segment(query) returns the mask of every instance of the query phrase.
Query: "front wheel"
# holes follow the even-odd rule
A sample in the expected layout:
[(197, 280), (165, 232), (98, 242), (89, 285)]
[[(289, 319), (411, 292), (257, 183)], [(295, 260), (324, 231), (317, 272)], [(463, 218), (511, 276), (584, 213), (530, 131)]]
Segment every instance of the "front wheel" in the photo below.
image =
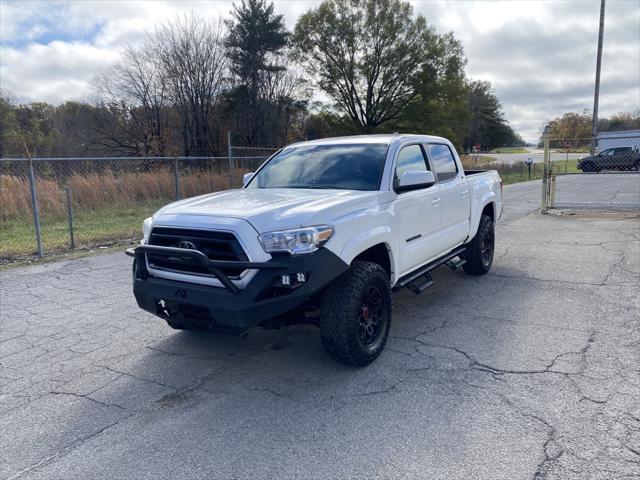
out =
[(495, 237), (493, 221), (490, 216), (482, 214), (477, 233), (467, 246), (464, 254), (466, 262), (463, 266), (465, 272), (475, 275), (482, 275), (488, 273), (491, 267), (494, 255)]
[(598, 173), (600, 170), (600, 168), (596, 166), (593, 162), (588, 162), (584, 165), (583, 170), (583, 172), (592, 173)]
[(322, 294), (320, 328), (323, 347), (331, 358), (341, 363), (357, 366), (365, 366), (372, 362), (380, 355), (386, 343), (391, 323), (392, 301), (388, 275), (380, 265), (372, 262), (355, 261), (349, 270), (330, 285)]

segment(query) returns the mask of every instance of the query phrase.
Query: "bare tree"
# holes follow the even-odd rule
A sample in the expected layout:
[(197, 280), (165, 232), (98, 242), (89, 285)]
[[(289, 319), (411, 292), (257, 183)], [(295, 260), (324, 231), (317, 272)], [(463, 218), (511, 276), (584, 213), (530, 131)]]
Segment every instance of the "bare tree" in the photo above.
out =
[(290, 68), (286, 70), (277, 70), (265, 71), (261, 76), (259, 94), (264, 108), (260, 110), (263, 115), (263, 124), (271, 127), (272, 132), (266, 131), (272, 138), (259, 139), (270, 145), (275, 145), (272, 140), (276, 140), (285, 145), (290, 139), (292, 130), (301, 135), (307, 111), (308, 99), (312, 96), (308, 83), (300, 72)]
[(224, 31), (224, 22), (208, 20), (193, 13), (163, 24), (149, 37), (154, 47), (152, 55), (156, 60), (163, 79), (166, 83), (171, 101), (180, 114), (183, 140), (183, 154), (188, 155), (211, 155), (215, 150), (212, 144), (211, 118), (217, 105), (217, 98), (224, 86), (227, 68), (227, 62), (223, 45)]
[(167, 81), (153, 55), (154, 47), (152, 39), (148, 38), (146, 42), (138, 47), (128, 46), (124, 49), (120, 60), (103, 71), (95, 78), (94, 83), (106, 106), (120, 114), (122, 122), (117, 132), (103, 132), (103, 141), (117, 149), (123, 149), (145, 155), (154, 154), (168, 154), (169, 104)]

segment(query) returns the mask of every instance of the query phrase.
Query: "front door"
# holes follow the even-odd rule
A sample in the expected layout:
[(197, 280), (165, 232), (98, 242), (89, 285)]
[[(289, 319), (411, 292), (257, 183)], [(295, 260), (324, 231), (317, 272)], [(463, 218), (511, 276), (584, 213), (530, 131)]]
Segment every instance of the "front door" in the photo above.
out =
[[(397, 220), (396, 225), (398, 232), (400, 276), (410, 271), (432, 259), (441, 253), (442, 243), (439, 237), (441, 222), (441, 206), (440, 189), (437, 183), (431, 186), (399, 193), (394, 203), (394, 210)], [(424, 171), (430, 169), (422, 146), (418, 144), (404, 146), (400, 151), (397, 158), (395, 176), (396, 181), (403, 172), (411, 170)]]

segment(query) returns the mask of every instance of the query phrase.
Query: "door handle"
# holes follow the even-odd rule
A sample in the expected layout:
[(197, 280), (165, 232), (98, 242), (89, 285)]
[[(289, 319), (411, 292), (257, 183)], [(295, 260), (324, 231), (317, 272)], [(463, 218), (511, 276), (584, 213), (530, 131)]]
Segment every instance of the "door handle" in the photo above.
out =
[(469, 191), (468, 189), (465, 189), (461, 191), (461, 196), (463, 197), (467, 195)]
[(433, 206), (437, 206), (440, 202), (441, 199), (439, 198), (435, 198), (437, 199), (433, 199), (432, 198), (431, 203)]

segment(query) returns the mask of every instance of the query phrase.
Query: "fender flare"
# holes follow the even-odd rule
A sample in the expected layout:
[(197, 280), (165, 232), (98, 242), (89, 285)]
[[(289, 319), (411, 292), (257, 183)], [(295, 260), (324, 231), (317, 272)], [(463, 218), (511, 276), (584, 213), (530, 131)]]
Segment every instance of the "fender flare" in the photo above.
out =
[(477, 210), (473, 214), (471, 228), (469, 234), (468, 240), (471, 240), (476, 234), (479, 226), (481, 215), (487, 205), (492, 204), (493, 211), (495, 220), (497, 215), (496, 206), (496, 199), (497, 195), (493, 191), (487, 192), (482, 196), (477, 204), (480, 205)]
[(348, 241), (342, 248), (339, 255), (347, 264), (351, 264), (354, 258), (363, 252), (372, 247), (379, 244), (383, 244), (387, 248), (391, 269), (391, 280), (393, 284), (395, 273), (397, 270), (396, 259), (393, 253), (393, 236), (390, 226), (378, 226), (360, 233)]

